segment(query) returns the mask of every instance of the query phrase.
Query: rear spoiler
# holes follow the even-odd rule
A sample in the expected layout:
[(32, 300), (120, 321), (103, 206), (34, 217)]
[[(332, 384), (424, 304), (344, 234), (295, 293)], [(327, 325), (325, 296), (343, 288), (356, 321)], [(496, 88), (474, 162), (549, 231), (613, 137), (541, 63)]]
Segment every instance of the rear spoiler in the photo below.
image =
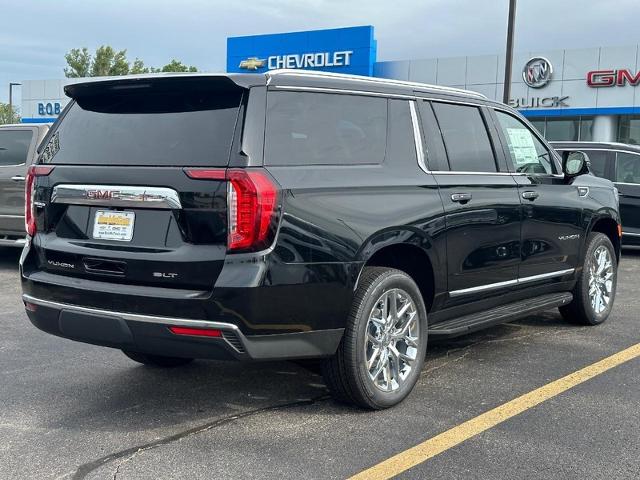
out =
[(230, 91), (243, 89), (247, 89), (253, 86), (266, 86), (266, 76), (262, 74), (213, 74), (185, 73), (183, 74), (148, 74), (131, 76), (109, 77), (102, 77), (71, 84), (65, 86), (64, 91), (67, 96), (73, 99), (103, 94), (124, 93), (132, 93), (137, 90), (141, 92), (146, 89), (161, 90), (165, 88), (208, 89), (226, 90)]

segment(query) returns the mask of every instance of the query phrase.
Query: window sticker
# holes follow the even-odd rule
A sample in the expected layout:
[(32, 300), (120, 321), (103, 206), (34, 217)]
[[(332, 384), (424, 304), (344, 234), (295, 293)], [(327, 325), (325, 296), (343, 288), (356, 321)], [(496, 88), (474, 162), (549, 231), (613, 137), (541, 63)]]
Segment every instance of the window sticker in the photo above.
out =
[(530, 163), (539, 163), (538, 155), (532, 135), (527, 129), (519, 128), (507, 128), (507, 133), (512, 153), (516, 166), (518, 166)]

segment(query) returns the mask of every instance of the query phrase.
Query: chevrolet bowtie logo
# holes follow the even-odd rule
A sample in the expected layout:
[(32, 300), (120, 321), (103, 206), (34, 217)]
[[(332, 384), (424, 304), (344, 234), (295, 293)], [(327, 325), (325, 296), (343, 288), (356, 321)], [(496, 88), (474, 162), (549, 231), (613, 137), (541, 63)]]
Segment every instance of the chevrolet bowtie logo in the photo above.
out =
[(265, 65), (265, 59), (260, 59), (256, 57), (250, 57), (241, 61), (239, 65), (239, 68), (250, 70), (257, 70)]

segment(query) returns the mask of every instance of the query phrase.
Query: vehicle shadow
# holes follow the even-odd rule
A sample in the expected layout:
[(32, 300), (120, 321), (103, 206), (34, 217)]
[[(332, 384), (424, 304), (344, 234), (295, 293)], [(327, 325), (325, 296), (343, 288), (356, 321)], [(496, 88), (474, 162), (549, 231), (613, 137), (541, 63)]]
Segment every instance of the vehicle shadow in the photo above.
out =
[[(134, 432), (151, 429), (155, 431), (170, 430), (175, 427), (188, 428), (242, 413), (290, 406), (307, 405), (327, 400), (332, 411), (357, 412), (355, 408), (334, 402), (328, 398), (328, 392), (319, 372), (310, 370), (292, 362), (242, 363), (200, 360), (186, 366), (170, 369), (161, 369), (142, 366), (129, 361), (118, 353), (110, 351), (106, 357), (114, 361), (114, 365), (104, 366), (89, 377), (84, 372), (73, 389), (73, 399), (47, 427), (74, 430), (78, 425), (95, 430)], [(541, 332), (550, 327), (567, 326), (557, 314), (545, 314), (525, 318), (518, 322), (497, 326), (480, 332), (449, 340), (430, 343), (425, 364), (425, 371), (447, 358), (452, 351), (470, 349), (487, 341), (506, 340), (513, 336), (521, 335), (523, 330)], [(50, 393), (54, 396), (69, 397), (69, 383)]]

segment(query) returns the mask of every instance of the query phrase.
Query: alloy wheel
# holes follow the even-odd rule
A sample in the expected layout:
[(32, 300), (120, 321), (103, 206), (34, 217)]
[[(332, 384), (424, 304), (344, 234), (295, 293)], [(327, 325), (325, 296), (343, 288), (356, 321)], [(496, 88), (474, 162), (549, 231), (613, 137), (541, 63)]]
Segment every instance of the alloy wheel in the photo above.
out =
[(365, 349), (366, 368), (370, 379), (377, 388), (386, 392), (390, 392), (398, 390), (406, 380), (414, 367), (418, 357), (419, 337), (419, 320), (416, 305), (410, 295), (402, 289), (394, 288), (383, 293), (375, 303), (367, 321)]
[(589, 267), (589, 288), (588, 293), (591, 305), (595, 314), (600, 314), (607, 309), (611, 301), (614, 273), (613, 263), (610, 251), (605, 246), (601, 245), (594, 252)]

